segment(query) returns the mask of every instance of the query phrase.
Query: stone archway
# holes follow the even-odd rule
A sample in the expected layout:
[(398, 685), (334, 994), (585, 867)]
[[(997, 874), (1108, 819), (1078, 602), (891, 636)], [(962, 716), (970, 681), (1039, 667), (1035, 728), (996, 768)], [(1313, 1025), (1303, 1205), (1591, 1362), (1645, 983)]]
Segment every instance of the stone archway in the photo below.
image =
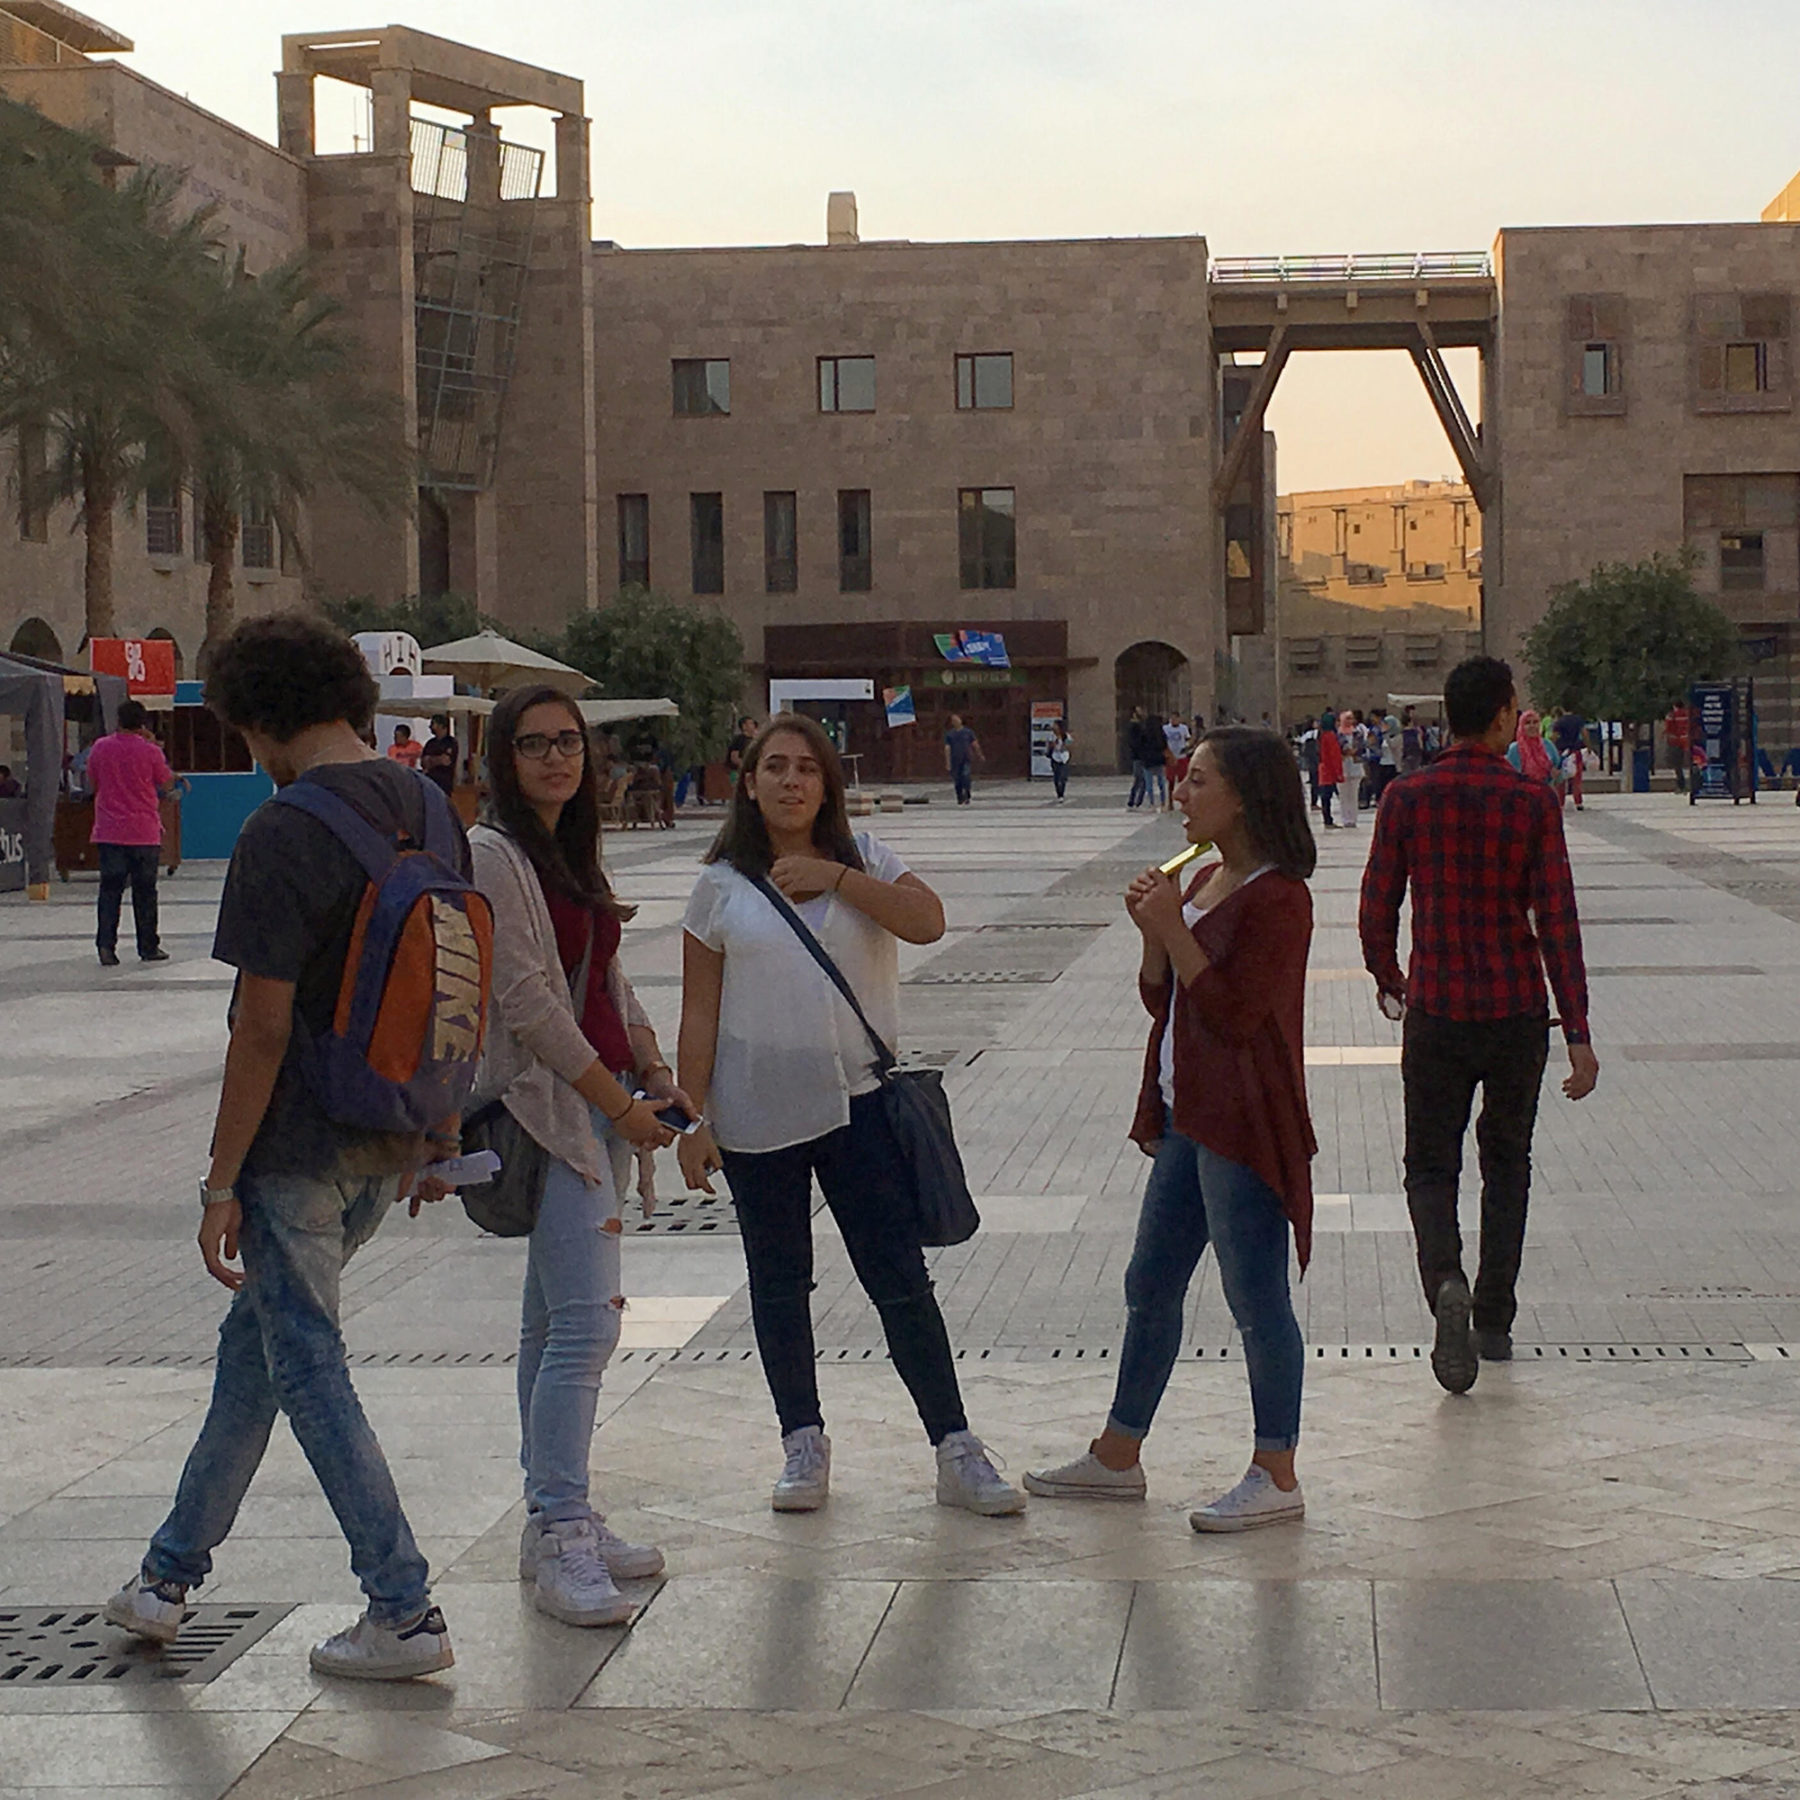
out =
[(59, 664), (63, 661), (62, 647), (54, 630), (40, 617), (33, 616), (23, 621), (13, 634), (9, 647), (12, 652)]
[(1130, 760), (1125, 748), (1125, 729), (1134, 707), (1142, 707), (1147, 715), (1156, 715), (1164, 719), (1191, 719), (1192, 703), (1191, 666), (1187, 657), (1172, 645), (1155, 639), (1133, 643), (1114, 660), (1116, 742), (1121, 768), (1129, 768)]

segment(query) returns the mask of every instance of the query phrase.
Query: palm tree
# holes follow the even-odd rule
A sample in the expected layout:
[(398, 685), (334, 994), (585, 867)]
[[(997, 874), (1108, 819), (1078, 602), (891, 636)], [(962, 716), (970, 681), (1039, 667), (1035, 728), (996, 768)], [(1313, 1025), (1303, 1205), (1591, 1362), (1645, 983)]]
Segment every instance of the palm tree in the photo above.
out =
[(208, 403), (193, 475), (208, 577), (204, 655), (230, 631), (234, 612), (232, 566), (245, 515), (272, 517), (284, 541), (304, 557), (298, 515), (321, 487), (341, 487), (377, 516), (390, 516), (416, 497), (416, 453), (405, 435), (399, 398), (371, 389), (360, 377), (356, 342), (337, 325), (338, 304), (316, 291), (303, 260), (290, 261), (254, 279), (247, 275), (240, 257), (211, 267), (196, 328), (220, 380)]

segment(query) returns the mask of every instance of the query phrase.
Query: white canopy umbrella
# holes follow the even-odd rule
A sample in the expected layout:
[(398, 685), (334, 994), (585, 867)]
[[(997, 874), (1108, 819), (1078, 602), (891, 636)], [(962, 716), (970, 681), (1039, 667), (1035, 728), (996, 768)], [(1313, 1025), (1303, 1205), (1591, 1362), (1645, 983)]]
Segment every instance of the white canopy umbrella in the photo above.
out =
[(667, 697), (652, 699), (591, 699), (578, 702), (579, 711), (590, 726), (600, 727), (642, 718), (663, 718), (679, 716), (679, 706)]
[(476, 687), (497, 689), (543, 681), (573, 696), (595, 684), (591, 676), (506, 638), (486, 628), (472, 636), (423, 650), (423, 666), (426, 673), (450, 675)]

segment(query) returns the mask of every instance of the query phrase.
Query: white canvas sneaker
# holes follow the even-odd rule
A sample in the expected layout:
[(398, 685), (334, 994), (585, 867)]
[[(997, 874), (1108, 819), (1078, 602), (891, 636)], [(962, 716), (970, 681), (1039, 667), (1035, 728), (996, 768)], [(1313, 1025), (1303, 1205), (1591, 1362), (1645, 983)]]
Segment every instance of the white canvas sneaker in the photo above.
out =
[(951, 1433), (937, 1447), (937, 1504), (961, 1508), (985, 1516), (1005, 1516), (1023, 1512), (1027, 1505), (1026, 1495), (1004, 1480), (996, 1468), (984, 1444), (969, 1431)]
[(1301, 1520), (1305, 1511), (1302, 1490), (1297, 1486), (1290, 1492), (1282, 1492), (1265, 1469), (1253, 1464), (1237, 1485), (1223, 1495), (1190, 1513), (1190, 1526), (1198, 1533), (1238, 1532)]
[[(630, 1543), (620, 1537), (607, 1526), (603, 1515), (591, 1513), (590, 1517), (601, 1557), (615, 1580), (648, 1579), (661, 1574), (665, 1566), (664, 1554), (655, 1546)], [(539, 1548), (545, 1527), (540, 1515), (528, 1515), (522, 1530), (519, 1560), (519, 1578), (523, 1581), (535, 1581)]]
[(442, 1612), (434, 1605), (413, 1621), (394, 1626), (376, 1625), (366, 1612), (353, 1626), (313, 1646), (309, 1662), (314, 1672), (349, 1679), (372, 1680), (401, 1680), (419, 1677), (451, 1668), (455, 1661)]
[(620, 1593), (603, 1558), (591, 1519), (584, 1518), (548, 1524), (541, 1536), (532, 1598), (537, 1609), (568, 1624), (585, 1628), (626, 1624), (637, 1610), (635, 1604)]
[(103, 1612), (107, 1622), (141, 1639), (163, 1645), (175, 1642), (187, 1612), (187, 1589), (171, 1581), (152, 1582), (141, 1570), (107, 1601)]
[(820, 1427), (804, 1427), (783, 1436), (784, 1468), (771, 1493), (771, 1507), (778, 1512), (800, 1512), (818, 1510), (828, 1499), (831, 1451), (829, 1439)]
[(1091, 1450), (1063, 1465), (1025, 1473), (1023, 1485), (1029, 1494), (1039, 1497), (1140, 1501), (1146, 1498), (1146, 1478), (1141, 1464), (1134, 1464), (1123, 1470), (1114, 1470), (1104, 1465)]

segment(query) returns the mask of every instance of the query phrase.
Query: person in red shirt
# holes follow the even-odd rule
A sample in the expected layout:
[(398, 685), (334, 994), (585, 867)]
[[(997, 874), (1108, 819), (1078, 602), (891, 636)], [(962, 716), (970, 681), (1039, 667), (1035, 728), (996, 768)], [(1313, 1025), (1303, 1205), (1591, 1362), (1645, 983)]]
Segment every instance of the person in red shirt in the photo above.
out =
[[(1497, 659), (1477, 656), (1455, 667), (1445, 683), (1445, 709), (1455, 743), (1430, 766), (1393, 783), (1382, 806), (1361, 891), (1359, 927), (1365, 961), (1389, 1018), (1404, 1017), (1405, 1183), (1425, 1294), (1435, 1316), (1434, 1375), (1449, 1392), (1465, 1392), (1476, 1380), (1479, 1359), (1509, 1360), (1529, 1192), (1531, 1139), (1548, 1049), (1547, 973), (1558, 1004), (1571, 1067), (1562, 1091), (1578, 1101), (1595, 1087), (1599, 1065), (1589, 1039), (1586, 979), (1574, 890), (1557, 796), (1547, 784), (1516, 773), (1504, 757), (1520, 718), (1511, 668)], [(1472, 1296), (1464, 1274), (1458, 1205), (1463, 1140), (1477, 1086), (1484, 1096), (1476, 1130), (1482, 1182), (1479, 1268)], [(1411, 968), (1403, 976), (1396, 960), (1400, 904), (1411, 886)]]
[(418, 767), (423, 747), (413, 739), (410, 726), (398, 723), (394, 729), (392, 741), (386, 753), (389, 758), (399, 762), (411, 770)]
[(138, 956), (147, 963), (169, 960), (160, 944), (157, 887), (158, 861), (162, 842), (161, 799), (176, 790), (176, 780), (148, 727), (148, 712), (141, 702), (129, 698), (119, 705), (117, 729), (94, 744), (87, 757), (87, 779), (94, 796), (93, 843), (98, 847), (100, 871), (96, 945), (101, 966), (118, 967), (117, 937), (125, 888), (130, 885)]
[(1690, 754), (1690, 714), (1686, 703), (1678, 702), (1668, 710), (1664, 724), (1670, 764), (1675, 773), (1678, 790), (1686, 792), (1688, 781)]
[(1316, 851), (1298, 768), (1290, 747), (1274, 733), (1229, 726), (1206, 734), (1176, 795), (1190, 843), (1217, 845), (1219, 853), (1182, 894), (1172, 878), (1153, 868), (1134, 880), (1125, 899), (1143, 941), (1139, 991), (1153, 1021), (1132, 1137), (1153, 1161), (1125, 1285), (1128, 1319), (1113, 1404), (1101, 1435), (1072, 1463), (1026, 1474), (1026, 1490), (1046, 1497), (1143, 1499), (1146, 1486), (1139, 1453), (1180, 1351), (1187, 1289), (1208, 1242), (1216, 1249), (1222, 1285), (1244, 1345), (1256, 1434), (1251, 1466), (1235, 1487), (1189, 1514), (1196, 1532), (1229, 1532), (1299, 1520), (1305, 1507), (1295, 1470), (1305, 1353), (1289, 1290), (1289, 1232), (1302, 1270), (1311, 1252), (1313, 1138), (1303, 1071), (1303, 1018)]
[(1342, 743), (1338, 734), (1336, 713), (1328, 711), (1320, 716), (1318, 724), (1318, 784), (1321, 809), (1326, 830), (1339, 828), (1332, 816), (1332, 808), (1344, 776), (1345, 769)]

